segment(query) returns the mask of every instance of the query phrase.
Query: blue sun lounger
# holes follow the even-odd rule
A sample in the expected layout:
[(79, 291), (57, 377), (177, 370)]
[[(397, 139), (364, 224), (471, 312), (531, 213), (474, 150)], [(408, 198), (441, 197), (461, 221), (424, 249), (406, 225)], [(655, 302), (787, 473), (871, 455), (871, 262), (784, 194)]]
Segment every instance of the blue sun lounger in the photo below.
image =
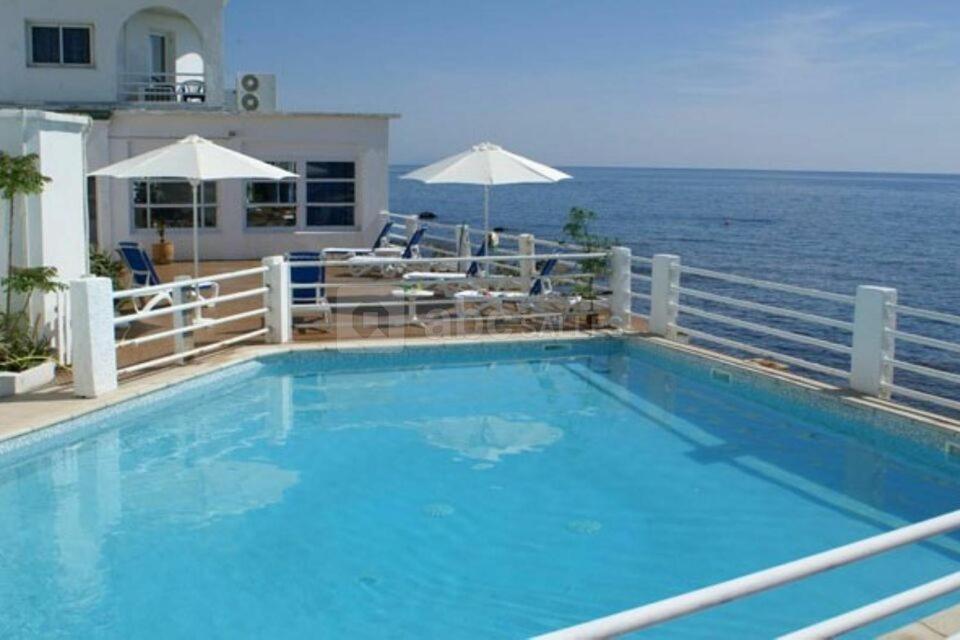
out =
[[(136, 242), (124, 241), (118, 243), (118, 252), (130, 276), (130, 288), (138, 288), (164, 284), (160, 279), (152, 260), (143, 248)], [(134, 306), (136, 312), (148, 311), (162, 304), (172, 304), (172, 285), (170, 289), (165, 289), (140, 299), (132, 298)], [(216, 298), (219, 294), (219, 284), (215, 282), (201, 282), (198, 287), (198, 294), (201, 299)]]

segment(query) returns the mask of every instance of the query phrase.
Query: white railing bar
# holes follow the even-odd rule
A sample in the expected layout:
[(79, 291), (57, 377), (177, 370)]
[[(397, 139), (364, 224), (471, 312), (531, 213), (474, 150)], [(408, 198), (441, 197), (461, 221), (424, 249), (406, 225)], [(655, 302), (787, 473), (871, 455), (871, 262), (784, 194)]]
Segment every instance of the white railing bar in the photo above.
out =
[(883, 599), (835, 617), (780, 637), (779, 640), (806, 640), (822, 638), (832, 638), (857, 629), (960, 589), (960, 572), (956, 572), (911, 589)]
[(190, 288), (210, 282), (215, 282), (264, 273), (267, 271), (267, 267), (256, 267), (248, 269), (202, 277), (176, 281), (131, 289), (116, 290), (113, 295), (114, 299), (119, 299), (133, 297), (142, 297), (154, 293), (172, 290), (176, 288)]
[(756, 355), (769, 358), (827, 375), (845, 379), (849, 377), (849, 372), (783, 354), (770, 350), (750, 345), (734, 340), (712, 335), (708, 333), (687, 328), (681, 330), (690, 336)]
[(409, 258), (377, 257), (376, 262), (370, 262), (342, 260), (299, 261), (294, 264), (301, 266), (342, 266), (365, 267), (392, 264), (407, 265), (405, 264), (455, 263), (467, 261), (482, 263), (495, 263), (499, 262), (508, 263), (524, 259), (535, 260), (558, 259), (579, 260), (608, 257), (608, 253), (551, 254), (535, 254), (500, 256), (482, 256), (438, 258)]
[(218, 318), (206, 319), (202, 322), (188, 325), (150, 334), (141, 337), (121, 341), (116, 343), (116, 348), (122, 348), (130, 346), (138, 346), (149, 342), (182, 334), (201, 330), (227, 323), (257, 316), (264, 316), (268, 311), (267, 307)]
[(213, 298), (204, 299), (178, 305), (173, 305), (138, 313), (114, 317), (114, 325), (122, 324), (160, 316), (230, 301), (263, 294), (269, 291), (269, 287), (259, 287), (259, 288), (223, 295)]
[(899, 330), (895, 330), (891, 333), (895, 338), (933, 348), (960, 353), (960, 344), (953, 343), (937, 339), (906, 332)]
[(681, 294), (742, 308), (807, 321), (813, 323), (853, 332), (853, 323), (822, 316), (755, 302), (738, 299), (688, 288), (682, 287), (679, 290)]
[(960, 375), (938, 369), (896, 359), (890, 361), (894, 367), (922, 375), (939, 379), (945, 381), (960, 384)]
[(888, 385), (887, 388), (892, 392), (908, 398), (942, 406), (958, 411), (960, 411), (960, 402), (923, 392), (918, 391), (897, 385)]
[(651, 276), (647, 276), (642, 274), (631, 273), (631, 278), (637, 280), (648, 282), (652, 282), (653, 280)]
[(725, 315), (704, 311), (700, 309), (680, 304), (678, 308), (681, 313), (685, 313), (706, 319), (741, 328), (820, 348), (826, 350), (848, 355), (852, 353), (852, 348), (848, 346), (834, 343), (792, 332), (773, 328), (767, 326), (730, 317)]
[(784, 284), (714, 271), (686, 266), (681, 266), (681, 272), (710, 278), (723, 280), (739, 284), (749, 285), (792, 293), (805, 296), (838, 302), (852, 304), (855, 300), (854, 296), (822, 291), (814, 289), (792, 285)]
[(262, 328), (257, 330), (245, 333), (238, 336), (207, 345), (140, 363), (118, 370), (117, 374), (122, 375), (131, 373), (186, 358), (205, 354), (214, 350), (256, 337), (267, 334), (270, 329)]
[(653, 259), (642, 256), (632, 256), (631, 258), (632, 262), (636, 264), (640, 264), (649, 265), (653, 263)]
[(648, 300), (652, 300), (652, 295), (642, 293), (638, 292), (631, 292), (631, 297), (637, 299)]
[(595, 638), (606, 638), (638, 630), (752, 595), (897, 548), (952, 531), (960, 528), (960, 509), (939, 516), (790, 562), (639, 607), (539, 636), (540, 639), (565, 640)]
[(943, 312), (922, 309), (898, 304), (894, 306), (898, 314), (913, 316), (929, 320), (952, 324), (960, 325), (960, 316)]

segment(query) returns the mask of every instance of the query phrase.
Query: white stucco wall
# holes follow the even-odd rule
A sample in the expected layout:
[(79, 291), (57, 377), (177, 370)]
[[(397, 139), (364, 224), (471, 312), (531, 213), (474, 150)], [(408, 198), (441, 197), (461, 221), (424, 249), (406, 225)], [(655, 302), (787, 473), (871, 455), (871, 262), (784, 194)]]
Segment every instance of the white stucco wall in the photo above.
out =
[[(356, 224), (354, 228), (329, 230), (313, 236), (296, 235), (294, 228), (272, 229), (246, 228), (245, 186), (242, 181), (223, 181), (218, 184), (218, 228), (200, 231), (201, 259), (250, 259), (297, 250), (309, 250), (324, 246), (363, 246), (371, 242), (380, 229), (379, 212), (388, 207), (388, 140), (389, 118), (376, 116), (353, 116), (302, 114), (246, 114), (222, 113), (117, 111), (108, 123), (96, 122), (88, 146), (88, 162), (90, 171), (169, 143), (194, 133), (262, 160), (352, 161), (356, 163), (357, 181)], [(99, 178), (97, 182), (98, 206), (98, 233), (101, 246), (113, 248), (121, 240), (135, 240), (147, 246), (157, 240), (154, 230), (133, 229), (130, 183), (125, 181)], [(190, 229), (167, 229), (167, 237), (174, 242), (178, 259), (188, 259), (192, 252)]]
[[(18, 266), (56, 266), (62, 280), (67, 281), (81, 276), (86, 271), (84, 137), (91, 120), (85, 116), (66, 115), (26, 110), (0, 109), (0, 151), (14, 155), (38, 153), (41, 173), (52, 179), (41, 194), (22, 199), (17, 208), (14, 238), (14, 264)], [(7, 273), (6, 248), (8, 232), (8, 206), (4, 201), (0, 206), (0, 247), (0, 273)], [(52, 318), (53, 297), (48, 297), (44, 303), (47, 319)]]
[[(210, 104), (223, 104), (223, 0), (2, 0), (0, 6), (0, 103), (19, 105), (110, 103), (118, 100), (120, 75), (126, 71), (141, 72), (146, 71), (147, 35), (152, 25), (174, 34), (178, 50), (177, 56), (185, 66), (177, 71), (195, 71), (199, 51), (206, 72), (207, 92)], [(27, 25), (31, 22), (85, 24), (94, 25), (92, 67), (62, 68), (29, 66), (27, 59)]]

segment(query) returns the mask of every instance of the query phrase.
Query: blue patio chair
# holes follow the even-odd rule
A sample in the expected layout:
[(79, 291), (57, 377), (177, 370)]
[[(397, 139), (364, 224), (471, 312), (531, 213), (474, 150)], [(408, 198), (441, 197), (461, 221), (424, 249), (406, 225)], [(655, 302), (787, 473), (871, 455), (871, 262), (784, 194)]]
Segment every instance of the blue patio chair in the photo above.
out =
[(312, 251), (299, 251), (287, 254), (287, 259), (290, 264), (290, 279), (291, 285), (311, 285), (309, 286), (298, 286), (291, 289), (292, 312), (293, 318), (319, 316), (315, 321), (303, 323), (294, 322), (299, 331), (309, 327), (322, 328), (329, 325), (332, 319), (332, 314), (326, 296), (325, 280), (326, 270), (324, 265), (315, 263), (322, 261), (321, 253)]
[[(125, 241), (118, 243), (117, 251), (130, 275), (130, 288), (138, 288), (164, 284), (160, 279), (153, 262), (149, 255), (137, 242)], [(141, 298), (132, 298), (134, 306), (136, 312), (149, 311), (161, 304), (172, 304), (172, 287)], [(201, 299), (216, 298), (219, 294), (219, 285), (215, 282), (203, 282), (198, 285), (198, 294)]]

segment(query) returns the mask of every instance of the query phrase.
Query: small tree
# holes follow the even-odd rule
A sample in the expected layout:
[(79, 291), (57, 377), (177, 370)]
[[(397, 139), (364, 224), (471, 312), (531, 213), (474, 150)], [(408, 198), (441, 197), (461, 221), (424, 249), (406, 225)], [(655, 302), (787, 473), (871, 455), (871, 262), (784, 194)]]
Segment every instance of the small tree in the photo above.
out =
[[(609, 238), (595, 234), (589, 229), (589, 223), (596, 219), (597, 215), (594, 211), (579, 207), (572, 207), (568, 215), (568, 219), (563, 228), (565, 240), (576, 246), (585, 253), (596, 253), (605, 252), (616, 242)], [(587, 275), (586, 282), (579, 282), (573, 287), (576, 293), (586, 299), (592, 299), (597, 297), (594, 288), (595, 280), (609, 274), (609, 260), (605, 257), (583, 259), (580, 263), (582, 272)]]
[[(51, 179), (41, 174), (38, 166), (39, 158), (38, 154), (31, 154), (20, 156), (13, 156), (0, 152), (0, 193), (7, 202), (8, 206), (6, 281), (10, 281), (14, 271), (13, 266), (13, 240), (15, 228), (15, 204), (18, 196), (41, 193), (46, 185)], [(6, 286), (6, 303), (5, 308), (10, 314), (14, 288)]]

